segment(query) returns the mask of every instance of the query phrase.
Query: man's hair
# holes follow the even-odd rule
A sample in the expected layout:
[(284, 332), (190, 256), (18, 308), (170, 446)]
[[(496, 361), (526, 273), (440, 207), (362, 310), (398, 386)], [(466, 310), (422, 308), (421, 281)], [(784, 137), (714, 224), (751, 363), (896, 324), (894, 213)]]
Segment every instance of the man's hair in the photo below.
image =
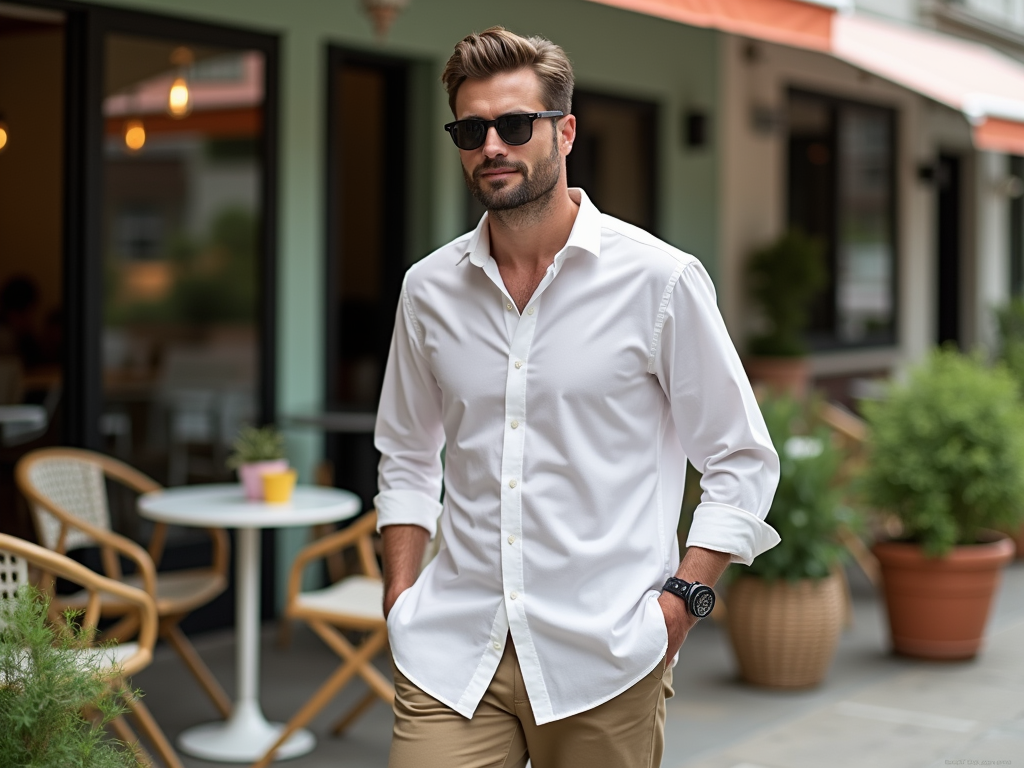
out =
[(531, 68), (541, 81), (543, 102), (546, 109), (560, 110), (567, 115), (571, 111), (574, 77), (571, 62), (561, 47), (540, 36), (522, 37), (499, 26), (494, 26), (480, 33), (472, 33), (459, 42), (444, 69), (441, 78), (448, 94), (451, 111), (455, 117), (455, 103), (459, 88), (467, 78), (482, 79), (501, 73)]

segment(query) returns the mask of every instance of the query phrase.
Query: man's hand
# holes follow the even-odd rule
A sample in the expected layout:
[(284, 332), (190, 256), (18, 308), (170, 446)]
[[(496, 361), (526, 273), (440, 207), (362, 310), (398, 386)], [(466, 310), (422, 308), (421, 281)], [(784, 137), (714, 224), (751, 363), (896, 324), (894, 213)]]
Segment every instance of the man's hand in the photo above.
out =
[[(730, 554), (694, 546), (689, 547), (676, 573), (676, 577), (688, 582), (698, 582), (713, 587), (729, 564), (731, 558)], [(663, 592), (658, 599), (665, 618), (668, 635), (668, 646), (666, 656), (666, 667), (670, 663), (683, 644), (688, 633), (698, 620), (689, 613), (684, 600), (671, 593)]]
[(698, 621), (689, 613), (683, 600), (675, 595), (668, 592), (662, 592), (658, 600), (665, 618), (668, 637), (668, 644), (665, 661), (666, 668), (671, 664), (673, 659), (683, 644), (689, 631)]

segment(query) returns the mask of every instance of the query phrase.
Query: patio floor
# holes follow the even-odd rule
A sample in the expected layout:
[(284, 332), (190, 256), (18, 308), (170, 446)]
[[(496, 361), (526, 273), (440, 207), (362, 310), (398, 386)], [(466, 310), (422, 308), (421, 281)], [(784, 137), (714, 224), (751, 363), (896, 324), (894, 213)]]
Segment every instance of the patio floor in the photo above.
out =
[[(803, 692), (780, 692), (754, 689), (739, 683), (724, 629), (707, 620), (696, 627), (688, 639), (675, 672), (676, 696), (668, 702), (664, 768), (840, 768), (869, 765), (879, 768), (936, 768), (954, 761), (1024, 761), (1024, 607), (1024, 562), (1017, 561), (1007, 570), (990, 624), (986, 647), (977, 660), (961, 663), (931, 663), (896, 657), (888, 652), (885, 621), (879, 597), (856, 570), (851, 572), (854, 616), (852, 626), (846, 630), (828, 679), (819, 689)], [(337, 665), (337, 659), (313, 634), (296, 624), (290, 648), (277, 647), (277, 625), (268, 624), (263, 629), (261, 702), (270, 720), (286, 720)], [(378, 702), (342, 739), (330, 736), (331, 723), (366, 690), (360, 682), (352, 684), (310, 726), (319, 741), (314, 752), (285, 763), (296, 768), (385, 768), (393, 719), (389, 708)], [(146, 694), (147, 704), (172, 741), (186, 727), (216, 719), (215, 710), (168, 647), (158, 647), (155, 663), (134, 679)], [(228, 690), (234, 690), (234, 646), (231, 632), (215, 632), (193, 638), (199, 651)], [(187, 768), (216, 765), (184, 756)]]

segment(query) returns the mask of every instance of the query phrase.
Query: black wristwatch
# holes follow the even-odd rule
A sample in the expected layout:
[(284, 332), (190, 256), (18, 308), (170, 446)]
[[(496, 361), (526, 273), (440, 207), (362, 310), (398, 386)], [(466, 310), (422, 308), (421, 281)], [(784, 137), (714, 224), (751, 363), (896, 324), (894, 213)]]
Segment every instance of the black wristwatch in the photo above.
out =
[(683, 599), (690, 614), (697, 619), (703, 619), (711, 613), (715, 605), (716, 597), (712, 588), (698, 582), (688, 582), (672, 577), (663, 585), (663, 590), (671, 593)]

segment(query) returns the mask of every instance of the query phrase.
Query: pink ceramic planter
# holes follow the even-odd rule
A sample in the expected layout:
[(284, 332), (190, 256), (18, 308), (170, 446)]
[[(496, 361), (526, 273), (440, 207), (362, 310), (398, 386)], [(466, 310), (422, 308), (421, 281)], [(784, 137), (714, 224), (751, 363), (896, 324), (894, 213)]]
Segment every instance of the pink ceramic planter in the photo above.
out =
[(276, 472), (284, 472), (289, 466), (287, 459), (279, 459), (247, 463), (238, 467), (238, 473), (245, 492), (246, 499), (256, 501), (262, 501), (264, 497), (262, 474)]

